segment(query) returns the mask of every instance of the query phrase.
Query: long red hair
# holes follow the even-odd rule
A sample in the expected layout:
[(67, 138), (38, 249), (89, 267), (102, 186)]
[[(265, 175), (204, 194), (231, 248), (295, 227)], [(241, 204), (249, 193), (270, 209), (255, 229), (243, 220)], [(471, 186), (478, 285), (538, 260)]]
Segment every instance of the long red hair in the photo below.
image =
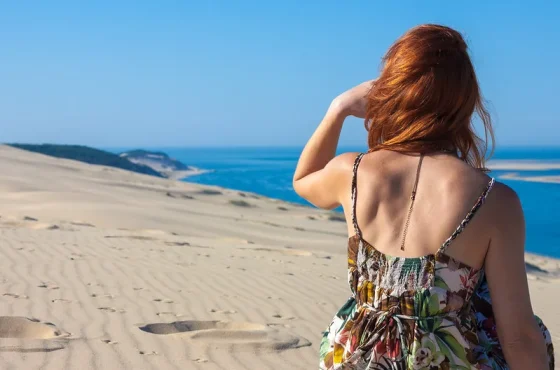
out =
[[(485, 162), (488, 150), (488, 138), (494, 144), (494, 138), (490, 115), (485, 107), (473, 66), (467, 50), (467, 45), (460, 33), (448, 27), (428, 24), (416, 27), (408, 31), (391, 46), (383, 58), (382, 71), (369, 93), (365, 123), (368, 133), (368, 144), (371, 151), (386, 149), (407, 153), (427, 153), (446, 149), (455, 152), (458, 157), (477, 168), (485, 168)], [(485, 140), (477, 136), (473, 124), (474, 112), (481, 119), (484, 130)]]

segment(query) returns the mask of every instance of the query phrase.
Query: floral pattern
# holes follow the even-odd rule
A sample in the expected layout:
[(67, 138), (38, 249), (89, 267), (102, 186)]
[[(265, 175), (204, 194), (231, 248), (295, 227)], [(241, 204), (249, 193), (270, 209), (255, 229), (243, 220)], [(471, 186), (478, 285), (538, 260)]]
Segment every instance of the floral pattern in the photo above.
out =
[[(405, 291), (397, 295), (393, 294), (400, 288), (386, 289), (375, 285), (368, 276), (365, 280), (353, 258), (360, 247), (368, 249), (369, 253), (382, 260), (386, 257), (365, 242), (360, 242), (356, 236), (349, 240), (349, 266), (350, 284), (353, 295), (338, 312), (324, 334), (320, 348), (320, 370), (346, 369), (365, 370), (386, 370), (409, 369), (419, 370), (452, 369), (508, 369), (498, 340), (488, 287), (483, 270), (476, 270), (444, 254), (429, 256), (429, 264), (420, 259), (407, 259), (407, 263), (423, 266), (427, 270), (433, 262), (434, 268), (434, 277), (429, 287)], [(550, 369), (554, 369), (554, 353), (550, 334), (540, 319), (536, 317), (546, 341), (549, 357)], [(383, 266), (397, 266), (393, 264), (382, 263), (377, 269), (383, 271)]]
[[(462, 223), (436, 254), (415, 258), (403, 258), (387, 256), (362, 239), (353, 208), (353, 218), (356, 234), (348, 240), (348, 279), (352, 295), (337, 313), (323, 336), (320, 347), (320, 370), (396, 370), (481, 369), (485, 370), (508, 369), (498, 340), (490, 296), (484, 270), (474, 269), (445, 254), (445, 250), (463, 229), (482, 204), (494, 183), (493, 179)], [(554, 370), (554, 353), (550, 334), (540, 319), (536, 318), (547, 344), (550, 368)], [(356, 190), (353, 180), (353, 204), (355, 209)], [(356, 163), (354, 175), (355, 179), (357, 167)]]

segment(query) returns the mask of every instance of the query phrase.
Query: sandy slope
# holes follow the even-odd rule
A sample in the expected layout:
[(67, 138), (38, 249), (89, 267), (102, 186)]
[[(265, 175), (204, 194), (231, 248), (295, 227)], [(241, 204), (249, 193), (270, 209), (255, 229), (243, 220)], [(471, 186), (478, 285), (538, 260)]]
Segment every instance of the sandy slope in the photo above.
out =
[[(330, 213), (228, 190), (193, 185), (47, 157), (0, 146), (0, 331), (1, 369), (316, 369), (320, 334), (349, 293), (346, 283), (345, 226), (341, 221), (329, 219)], [(558, 261), (529, 255), (532, 296), (536, 310), (555, 334), (560, 333), (560, 324), (553, 299), (559, 296)]]

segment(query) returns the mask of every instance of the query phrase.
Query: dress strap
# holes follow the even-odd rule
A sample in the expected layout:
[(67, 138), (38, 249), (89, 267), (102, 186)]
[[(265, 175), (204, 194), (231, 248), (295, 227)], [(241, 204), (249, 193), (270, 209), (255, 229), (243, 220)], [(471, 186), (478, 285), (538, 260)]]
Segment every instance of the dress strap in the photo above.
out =
[(356, 213), (357, 195), (357, 176), (358, 168), (359, 164), (365, 153), (361, 153), (356, 157), (353, 168), (353, 173), (351, 189), (352, 213), (352, 220), (354, 228), (355, 234), (362, 240), (362, 236), (361, 231), (358, 225)]
[(461, 233), (472, 219), (477, 212), (485, 201), (489, 193), (493, 187), (495, 183), (495, 179), (491, 177), (491, 179), (487, 186), (474, 205), (450, 237), (445, 241), (436, 254), (444, 253), (449, 246)]
[(420, 157), (416, 173), (415, 182), (411, 194), (410, 198), (411, 200), (406, 220), (403, 231), (400, 250), (405, 251), (405, 244), (407, 233), (409, 227), (410, 219), (413, 209), (416, 196), (419, 179), (420, 171), (424, 155), (420, 153)]

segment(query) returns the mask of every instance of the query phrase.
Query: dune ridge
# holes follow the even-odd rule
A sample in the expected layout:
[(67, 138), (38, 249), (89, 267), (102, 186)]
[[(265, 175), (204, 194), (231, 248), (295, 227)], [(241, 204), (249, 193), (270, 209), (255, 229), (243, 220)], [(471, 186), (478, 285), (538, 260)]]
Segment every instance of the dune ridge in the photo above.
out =
[[(25, 152), (0, 145), (0, 252), (0, 349), (3, 369), (260, 369), (316, 369), (321, 333), (350, 294), (346, 282), (345, 224), (326, 212), (236, 191), (179, 182)], [(560, 323), (550, 299), (560, 293), (560, 264), (558, 260), (535, 255), (526, 255), (534, 306), (559, 343)]]

